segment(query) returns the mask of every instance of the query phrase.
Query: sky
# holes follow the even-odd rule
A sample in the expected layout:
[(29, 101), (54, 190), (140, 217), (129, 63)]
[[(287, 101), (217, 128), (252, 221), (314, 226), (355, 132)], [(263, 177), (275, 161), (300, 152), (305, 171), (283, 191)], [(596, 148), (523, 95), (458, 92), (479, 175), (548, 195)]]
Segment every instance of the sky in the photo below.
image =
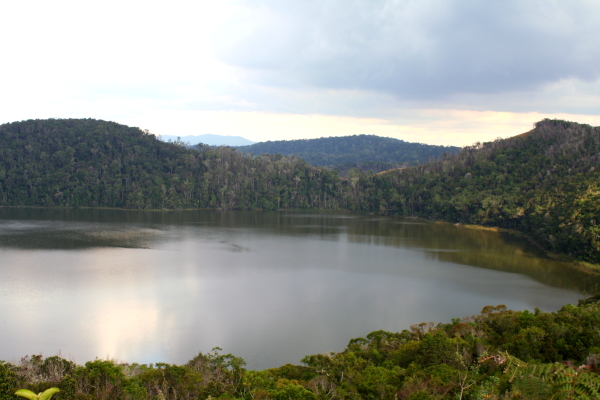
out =
[(557, 118), (600, 126), (600, 5), (599, 1), (429, 0), (281, 0), (111, 1), (93, 2), (54, 0), (1, 2), (0, 123), (47, 118), (97, 118), (140, 127), (156, 134), (185, 136), (207, 134), (242, 136), (252, 141), (280, 140), (368, 134), (392, 137), (412, 142), (462, 146), (516, 135), (530, 130), (542, 118)]

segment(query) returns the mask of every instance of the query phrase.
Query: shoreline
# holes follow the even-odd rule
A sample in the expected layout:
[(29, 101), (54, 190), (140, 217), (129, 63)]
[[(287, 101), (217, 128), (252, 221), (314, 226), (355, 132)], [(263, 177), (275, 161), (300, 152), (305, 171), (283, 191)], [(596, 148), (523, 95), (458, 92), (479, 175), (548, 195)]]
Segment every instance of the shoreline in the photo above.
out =
[[(471, 224), (452, 224), (459, 228), (464, 228), (474, 230), (480, 230), (501, 233), (505, 233), (526, 239), (545, 254), (550, 259), (568, 264), (574, 268), (575, 268), (590, 275), (600, 275), (600, 264), (593, 264), (588, 262), (577, 260), (565, 254), (561, 254), (552, 252), (543, 247), (530, 236), (520, 231), (512, 229)], [(445, 221), (438, 221), (444, 223), (450, 223)]]

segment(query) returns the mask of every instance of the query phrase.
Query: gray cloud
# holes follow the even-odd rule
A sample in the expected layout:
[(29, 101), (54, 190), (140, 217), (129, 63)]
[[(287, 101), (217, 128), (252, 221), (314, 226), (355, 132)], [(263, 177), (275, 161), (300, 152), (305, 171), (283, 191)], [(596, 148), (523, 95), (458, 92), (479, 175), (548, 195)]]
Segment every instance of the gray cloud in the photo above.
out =
[(450, 1), (373, 0), (359, 1), (306, 0), (302, 1), (255, 0), (244, 3), (246, 11), (220, 31), (217, 52), (221, 60), (247, 70), (251, 81), (265, 85), (289, 88), (313, 87), (328, 89), (347, 89), (393, 94), (398, 100), (419, 101), (438, 100), (464, 94), (491, 94), (540, 90), (546, 85), (568, 79), (590, 82), (600, 78), (600, 3), (589, 1)]

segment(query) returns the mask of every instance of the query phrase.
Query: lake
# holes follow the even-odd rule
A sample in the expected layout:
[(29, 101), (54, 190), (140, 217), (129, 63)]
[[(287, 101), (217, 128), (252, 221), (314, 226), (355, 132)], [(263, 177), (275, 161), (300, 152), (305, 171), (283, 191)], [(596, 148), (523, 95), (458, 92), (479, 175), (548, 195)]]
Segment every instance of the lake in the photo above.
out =
[(598, 290), (599, 282), (568, 265), (549, 259), (523, 237), (414, 219), (335, 213), (224, 211), (213, 210), (156, 212), (110, 210), (38, 209), (0, 208), (0, 359), (14, 361), (28, 354), (59, 355), (81, 364), (99, 357), (139, 363), (182, 363), (216, 346), (245, 359), (251, 369), (273, 368), (288, 363), (299, 363), (305, 355), (343, 350), (351, 338), (362, 337), (375, 330), (399, 331), (421, 322), (449, 322), (451, 318), (477, 315), (484, 306), (503, 304), (514, 310), (538, 308), (550, 312)]

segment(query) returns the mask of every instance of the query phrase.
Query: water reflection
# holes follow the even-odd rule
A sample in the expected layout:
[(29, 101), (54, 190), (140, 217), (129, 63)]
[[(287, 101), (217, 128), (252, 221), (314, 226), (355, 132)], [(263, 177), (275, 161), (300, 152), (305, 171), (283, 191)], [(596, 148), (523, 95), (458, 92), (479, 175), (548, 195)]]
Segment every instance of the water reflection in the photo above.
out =
[(0, 326), (3, 336), (0, 359), (10, 359), (41, 351), (50, 356), (59, 350), (79, 362), (109, 356), (133, 362), (185, 362), (199, 352), (218, 346), (246, 359), (253, 368), (273, 367), (288, 362), (298, 363), (305, 354), (341, 350), (349, 339), (377, 329), (400, 330), (420, 321), (443, 321), (479, 312), (486, 305), (504, 304), (515, 309), (538, 307), (549, 311), (580, 298), (581, 290), (594, 291), (598, 280), (584, 276), (562, 264), (546, 258), (523, 238), (421, 221), (356, 215), (283, 212), (226, 212), (212, 211), (146, 212), (99, 210), (0, 209)]
[[(115, 210), (39, 209), (0, 209), (0, 247), (24, 249), (80, 249), (104, 247), (151, 248), (162, 242), (180, 239), (173, 236), (173, 226), (229, 228), (234, 230), (251, 229), (255, 235), (261, 230), (282, 235), (307, 237), (315, 236), (322, 240), (345, 240), (354, 243), (421, 249), (431, 258), (442, 261), (526, 275), (546, 285), (590, 293), (600, 291), (600, 281), (567, 264), (549, 259), (537, 248), (521, 237), (509, 234), (455, 227), (450, 224), (422, 222), (414, 220), (339, 214), (264, 212), (177, 211), (171, 212), (136, 212)], [(223, 241), (223, 248), (237, 252), (249, 251), (245, 247)], [(206, 237), (206, 230), (197, 230), (197, 235)]]

